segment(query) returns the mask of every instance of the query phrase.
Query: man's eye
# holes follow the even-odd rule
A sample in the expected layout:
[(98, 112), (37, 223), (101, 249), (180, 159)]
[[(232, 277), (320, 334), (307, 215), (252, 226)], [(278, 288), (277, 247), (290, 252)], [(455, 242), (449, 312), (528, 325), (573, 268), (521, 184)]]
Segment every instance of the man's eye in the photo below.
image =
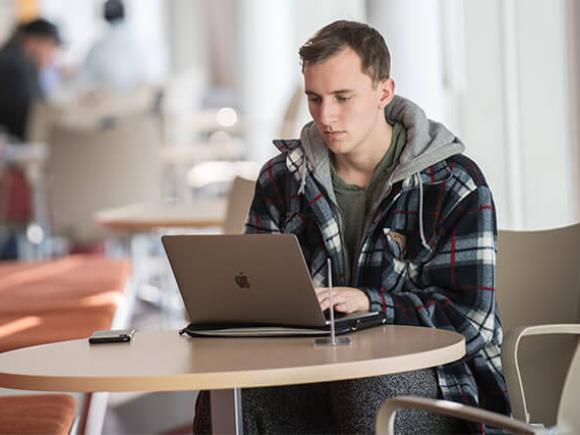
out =
[(308, 97), (308, 100), (309, 102), (318, 103), (320, 102), (320, 98), (316, 97)]
[(337, 101), (342, 103), (348, 101), (351, 97), (342, 96), (338, 96), (336, 97)]

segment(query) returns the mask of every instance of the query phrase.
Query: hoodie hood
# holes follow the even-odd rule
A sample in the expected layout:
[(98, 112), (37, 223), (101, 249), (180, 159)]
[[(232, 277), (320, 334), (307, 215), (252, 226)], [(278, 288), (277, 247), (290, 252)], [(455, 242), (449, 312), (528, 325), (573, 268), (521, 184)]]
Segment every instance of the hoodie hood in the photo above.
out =
[[(446, 159), (451, 156), (462, 153), (465, 148), (462, 142), (456, 137), (443, 125), (428, 119), (422, 109), (411, 101), (397, 95), (384, 109), (385, 118), (391, 125), (398, 122), (403, 125), (406, 131), (407, 143), (402, 153), (398, 164), (389, 182), (394, 183), (420, 172), (432, 165)], [(276, 146), (283, 151), (294, 154), (299, 144), (304, 155), (300, 157), (302, 167), (293, 166), (299, 171), (301, 179), (305, 176), (307, 169), (311, 170), (319, 181), (326, 187), (332, 186), (328, 150), (320, 133), (314, 122), (310, 122), (302, 128), (300, 142), (296, 141), (294, 148), (288, 141), (275, 141)], [(291, 161), (296, 162), (298, 156), (294, 155)], [(330, 187), (327, 191), (332, 192)]]
[(397, 182), (413, 174), (421, 171), (433, 165), (454, 155), (462, 153), (465, 148), (462, 142), (456, 137), (443, 125), (427, 118), (423, 110), (414, 103), (396, 95), (389, 105), (385, 109), (385, 119), (392, 124), (399, 122), (405, 127), (407, 135), (407, 143), (401, 155), (399, 163), (393, 175), (392, 182)]
[[(409, 180), (408, 184), (419, 188), (419, 227), (422, 243), (427, 249), (431, 249), (425, 240), (423, 224), (423, 182), (419, 172), (452, 156), (463, 152), (465, 148), (462, 142), (441, 124), (428, 119), (422, 109), (411, 101), (396, 95), (384, 110), (385, 118), (390, 124), (400, 123), (405, 127), (407, 142), (398, 163), (383, 192), (387, 192), (392, 184), (402, 180)], [(287, 164), (289, 169), (294, 175), (299, 183), (298, 194), (304, 194), (308, 170), (324, 186), (332, 202), (336, 203), (336, 199), (332, 185), (329, 152), (318, 129), (313, 121), (303, 126), (300, 141), (274, 141), (275, 145), (283, 152), (287, 152)]]

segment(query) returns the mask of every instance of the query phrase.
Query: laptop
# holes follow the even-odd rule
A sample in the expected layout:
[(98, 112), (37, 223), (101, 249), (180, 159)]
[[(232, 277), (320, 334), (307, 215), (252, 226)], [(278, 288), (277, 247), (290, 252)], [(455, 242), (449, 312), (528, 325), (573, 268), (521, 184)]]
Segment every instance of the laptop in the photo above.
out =
[[(291, 234), (258, 234), (250, 235), (162, 235), (162, 242), (172, 269), (191, 323), (184, 332), (195, 332), (200, 335), (327, 335), (330, 330), (330, 323), (320, 308), (309, 273), (296, 236)], [(365, 312), (341, 316), (334, 321), (337, 335), (385, 323), (384, 314), (374, 312)]]

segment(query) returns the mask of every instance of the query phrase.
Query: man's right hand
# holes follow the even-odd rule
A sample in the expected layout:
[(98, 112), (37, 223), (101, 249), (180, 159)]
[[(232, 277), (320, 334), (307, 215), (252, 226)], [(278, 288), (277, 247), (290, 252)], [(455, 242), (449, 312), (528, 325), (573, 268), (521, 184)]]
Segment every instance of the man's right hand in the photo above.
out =
[[(348, 314), (356, 312), (368, 312), (370, 308), (370, 302), (367, 296), (362, 290), (351, 287), (333, 287), (333, 302), (335, 311), (346, 313)], [(322, 311), (330, 308), (329, 292), (329, 288), (316, 288), (315, 291)]]

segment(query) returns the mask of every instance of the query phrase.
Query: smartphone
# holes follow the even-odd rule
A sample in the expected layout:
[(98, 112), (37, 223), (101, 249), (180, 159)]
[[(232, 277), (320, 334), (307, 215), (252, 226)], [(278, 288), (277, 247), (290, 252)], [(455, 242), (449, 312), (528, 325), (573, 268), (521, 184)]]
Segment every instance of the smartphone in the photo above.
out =
[(118, 330), (102, 330), (94, 331), (89, 338), (89, 343), (93, 344), (106, 343), (110, 343), (129, 342), (131, 339), (135, 331), (132, 329), (122, 329)]

